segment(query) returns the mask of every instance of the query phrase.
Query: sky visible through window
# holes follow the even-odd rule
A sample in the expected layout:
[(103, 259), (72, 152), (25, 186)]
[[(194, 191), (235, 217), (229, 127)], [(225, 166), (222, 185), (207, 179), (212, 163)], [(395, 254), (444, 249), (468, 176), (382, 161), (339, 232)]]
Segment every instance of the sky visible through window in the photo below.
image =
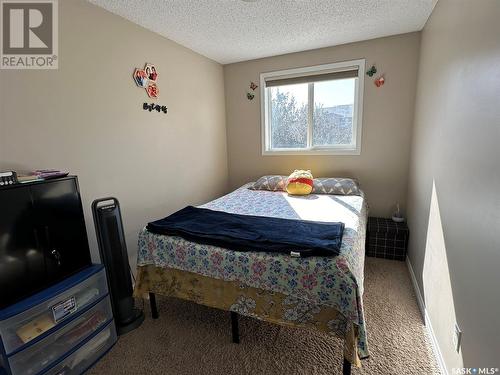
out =
[(325, 107), (332, 107), (340, 105), (348, 105), (353, 104), (355, 87), (354, 83), (355, 79), (351, 78), (339, 80), (322, 82), (315, 83), (314, 97), (316, 103), (321, 103)]
[[(346, 105), (353, 104), (354, 96), (354, 85), (353, 83), (354, 79), (350, 78), (340, 80), (315, 83), (315, 98), (316, 103), (320, 102), (325, 107), (331, 107), (339, 105)], [(280, 91), (290, 93), (290, 95), (295, 97), (298, 105), (308, 104), (308, 91), (303, 88), (308, 86), (305, 84), (296, 84), (292, 85), (280, 86)], [(333, 91), (330, 82), (334, 82), (335, 86)]]

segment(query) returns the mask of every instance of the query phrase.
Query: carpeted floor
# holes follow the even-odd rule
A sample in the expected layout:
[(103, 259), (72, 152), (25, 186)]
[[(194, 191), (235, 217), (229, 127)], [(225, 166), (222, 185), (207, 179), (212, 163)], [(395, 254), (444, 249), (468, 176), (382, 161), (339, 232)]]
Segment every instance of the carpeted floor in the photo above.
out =
[[(240, 318), (241, 344), (231, 344), (230, 321), (229, 313), (174, 299), (162, 298), (159, 302), (160, 319), (154, 320), (150, 319), (149, 308), (145, 307), (147, 315), (146, 320), (140, 328), (120, 338), (114, 348), (91, 370), (89, 374), (208, 374), (212, 375), (225, 374), (340, 374), (342, 356), (341, 341), (323, 334), (306, 330), (281, 327), (249, 318)], [(364, 298), (368, 331), (368, 341), (371, 357), (363, 361), (361, 369), (353, 368), (352, 373), (376, 375), (393, 374), (439, 374), (421, 318), (405, 262), (366, 258)]]

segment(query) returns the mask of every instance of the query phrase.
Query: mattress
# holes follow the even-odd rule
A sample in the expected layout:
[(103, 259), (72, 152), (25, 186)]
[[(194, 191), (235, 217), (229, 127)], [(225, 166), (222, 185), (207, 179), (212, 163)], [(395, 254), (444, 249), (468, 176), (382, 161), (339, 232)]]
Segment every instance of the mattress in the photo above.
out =
[(201, 206), (205, 208), (238, 214), (277, 217), (290, 219), (329, 222), (343, 222), (345, 227), (339, 256), (324, 256), (297, 258), (285, 254), (245, 251), (234, 251), (214, 246), (191, 242), (180, 237), (150, 233), (145, 228), (139, 233), (138, 267), (150, 266), (185, 271), (223, 281), (237, 282), (245, 286), (292, 297), (307, 302), (307, 306), (321, 306), (335, 309), (348, 321), (357, 326), (357, 349), (360, 358), (367, 357), (366, 334), (362, 303), (363, 287), (364, 251), (367, 214), (367, 206), (363, 195), (355, 196), (316, 194), (305, 196), (290, 196), (284, 192), (276, 192), (247, 189), (250, 184), (246, 184), (235, 191)]

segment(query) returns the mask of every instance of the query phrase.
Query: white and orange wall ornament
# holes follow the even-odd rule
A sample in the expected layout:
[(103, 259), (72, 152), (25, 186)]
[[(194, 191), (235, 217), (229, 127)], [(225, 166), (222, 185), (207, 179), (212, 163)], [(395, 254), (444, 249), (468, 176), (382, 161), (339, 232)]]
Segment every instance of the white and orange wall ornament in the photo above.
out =
[(157, 84), (157, 80), (159, 76), (158, 72), (155, 65), (150, 63), (146, 63), (143, 69), (136, 68), (133, 75), (134, 81), (138, 87), (145, 89), (148, 96), (153, 99), (157, 99), (159, 95), (159, 89)]

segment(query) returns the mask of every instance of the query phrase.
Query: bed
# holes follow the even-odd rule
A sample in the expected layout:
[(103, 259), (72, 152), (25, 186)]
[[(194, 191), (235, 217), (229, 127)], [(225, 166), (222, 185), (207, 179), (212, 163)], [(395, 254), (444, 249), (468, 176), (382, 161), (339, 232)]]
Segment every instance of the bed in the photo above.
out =
[[(145, 227), (140, 233), (139, 238), (137, 279), (135, 287), (135, 296), (141, 297), (149, 293), (152, 299), (152, 309), (156, 309), (154, 294), (180, 298), (204, 305), (229, 311), (234, 318), (238, 314), (292, 327), (311, 328), (337, 336), (344, 340), (344, 373), (350, 373), (350, 365), (360, 366), (360, 360), (368, 356), (362, 297), (363, 292), (364, 251), (367, 216), (367, 205), (363, 195), (345, 195), (313, 194), (306, 196), (291, 196), (282, 191), (250, 190), (251, 184), (246, 184), (239, 189), (199, 207), (236, 214), (276, 217), (290, 219), (329, 222), (342, 221), (345, 225), (339, 256), (317, 256), (298, 258), (283, 254), (249, 251), (232, 251), (220, 247), (191, 242), (180, 237), (151, 233)], [(238, 325), (233, 318), (233, 338)]]

